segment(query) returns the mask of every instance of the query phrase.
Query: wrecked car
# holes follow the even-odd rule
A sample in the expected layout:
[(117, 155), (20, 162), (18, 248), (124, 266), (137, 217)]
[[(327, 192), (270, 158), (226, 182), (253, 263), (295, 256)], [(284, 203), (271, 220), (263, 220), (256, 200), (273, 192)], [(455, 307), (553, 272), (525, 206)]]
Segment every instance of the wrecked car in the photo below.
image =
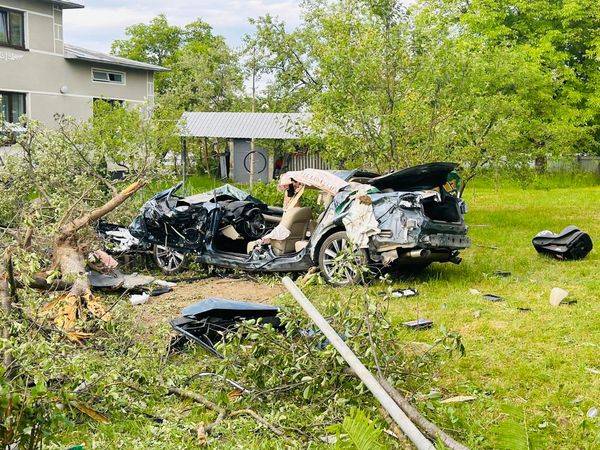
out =
[[(278, 187), (285, 192), (284, 208), (269, 206), (240, 189), (227, 185), (208, 192), (188, 197), (176, 195), (182, 183), (158, 194), (147, 202), (128, 230), (139, 246), (151, 246), (156, 263), (165, 273), (172, 273), (183, 267), (188, 258), (199, 263), (254, 272), (284, 272), (305, 271), (317, 265), (328, 283), (346, 285), (360, 281), (364, 274), (363, 267), (374, 268), (394, 265), (414, 270), (426, 267), (433, 262), (460, 262), (459, 252), (471, 245), (464, 219), (466, 204), (456, 194), (454, 173), (457, 165), (450, 163), (429, 163), (381, 176), (360, 170), (334, 172), (312, 169), (286, 173), (281, 176)], [(318, 189), (323, 210), (316, 218), (312, 208), (301, 206), (304, 189)]]

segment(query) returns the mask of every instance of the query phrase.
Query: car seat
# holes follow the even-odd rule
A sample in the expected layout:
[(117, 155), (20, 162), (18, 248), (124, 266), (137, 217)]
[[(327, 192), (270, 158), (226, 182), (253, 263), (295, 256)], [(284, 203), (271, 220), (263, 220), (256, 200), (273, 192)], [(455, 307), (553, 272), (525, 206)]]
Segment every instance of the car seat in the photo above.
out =
[(305, 239), (309, 226), (312, 215), (312, 210), (308, 207), (294, 207), (286, 210), (283, 215), (281, 220), (280, 225), (286, 228), (290, 231), (290, 235), (285, 240), (271, 240), (271, 246), (275, 255), (281, 255), (295, 252), (296, 243)]

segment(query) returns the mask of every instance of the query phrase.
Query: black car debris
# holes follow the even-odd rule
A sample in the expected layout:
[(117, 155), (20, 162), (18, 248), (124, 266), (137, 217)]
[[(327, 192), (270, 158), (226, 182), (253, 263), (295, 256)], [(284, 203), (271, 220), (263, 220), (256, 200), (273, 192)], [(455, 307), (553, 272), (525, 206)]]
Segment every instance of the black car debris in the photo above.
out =
[[(99, 228), (99, 232), (106, 242), (108, 250), (151, 252), (158, 267), (168, 274), (180, 270), (190, 258), (203, 264), (255, 272), (298, 272), (318, 265), (326, 281), (340, 286), (357, 282), (362, 276), (357, 266), (388, 266), (393, 264), (419, 270), (434, 262), (460, 262), (459, 252), (471, 246), (464, 219), (467, 207), (454, 188), (456, 165), (451, 163), (430, 163), (381, 176), (364, 171), (331, 172), (314, 169), (286, 173), (279, 179), (279, 187), (286, 192), (285, 208), (269, 206), (242, 190), (230, 185), (225, 185), (208, 192), (187, 197), (177, 195), (181, 183), (156, 195), (144, 204), (139, 215), (128, 228), (104, 223)], [(319, 189), (324, 211), (315, 218), (311, 208), (299, 206), (305, 188)]]

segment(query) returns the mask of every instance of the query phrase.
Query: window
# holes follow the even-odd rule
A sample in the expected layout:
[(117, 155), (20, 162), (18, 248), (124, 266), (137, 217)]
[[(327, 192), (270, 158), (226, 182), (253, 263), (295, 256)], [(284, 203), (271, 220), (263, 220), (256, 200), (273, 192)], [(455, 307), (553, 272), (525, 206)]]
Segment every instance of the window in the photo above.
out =
[(0, 9), (0, 46), (8, 46), (18, 48), (24, 48), (24, 16), (22, 12), (3, 9)]
[(117, 84), (125, 84), (125, 73), (121, 72), (110, 71), (98, 69), (92, 69), (92, 80), (95, 82), (99, 82)]
[(0, 92), (0, 107), (2, 114), (1, 118), (3, 122), (15, 123), (18, 122), (20, 116), (24, 115), (26, 112), (26, 94), (20, 93)]

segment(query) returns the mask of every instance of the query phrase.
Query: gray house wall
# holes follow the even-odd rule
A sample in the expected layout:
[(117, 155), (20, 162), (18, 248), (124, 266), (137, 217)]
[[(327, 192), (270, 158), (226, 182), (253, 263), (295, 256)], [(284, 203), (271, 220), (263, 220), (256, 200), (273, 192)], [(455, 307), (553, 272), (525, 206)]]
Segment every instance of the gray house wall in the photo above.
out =
[[(81, 120), (88, 119), (92, 113), (93, 98), (101, 98), (122, 100), (130, 104), (141, 105), (154, 97), (153, 86), (154, 72), (146, 70), (71, 59), (65, 59), (63, 37), (63, 12), (60, 6), (32, 0), (0, 0), (0, 8), (7, 8), (24, 12), (25, 24), (25, 43), (26, 51), (0, 46), (0, 91), (27, 93), (26, 108), (27, 116), (51, 127), (55, 124), (53, 116), (57, 113), (71, 116)], [(96, 82), (92, 82), (92, 68), (108, 69), (125, 73), (125, 81), (124, 85)]]

